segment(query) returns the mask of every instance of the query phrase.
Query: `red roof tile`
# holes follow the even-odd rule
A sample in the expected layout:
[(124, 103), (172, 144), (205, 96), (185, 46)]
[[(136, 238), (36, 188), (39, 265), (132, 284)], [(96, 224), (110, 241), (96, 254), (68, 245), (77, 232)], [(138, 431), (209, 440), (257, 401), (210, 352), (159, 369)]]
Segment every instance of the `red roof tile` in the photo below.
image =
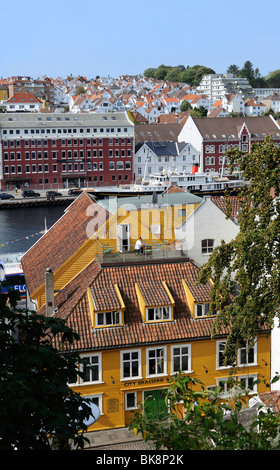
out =
[[(94, 202), (88, 193), (84, 192), (66, 209), (64, 214), (41, 238), (22, 258), (22, 263), (27, 286), (30, 294), (37, 290), (44, 282), (45, 271), (49, 266), (54, 272), (76, 252), (89, 238), (89, 231), (93, 225), (97, 224), (100, 217), (104, 222), (104, 217), (107, 217), (107, 212)], [(94, 219), (95, 212), (98, 213)], [(95, 206), (99, 209), (95, 211)]]
[[(73, 291), (75, 284), (81, 295), (75, 305), (66, 300), (56, 315), (61, 316), (68, 319), (68, 324), (79, 333), (80, 339), (75, 346), (79, 351), (97, 349), (102, 349), (172, 341), (195, 340), (203, 338), (210, 338), (214, 318), (207, 317), (198, 319), (192, 319), (190, 312), (182, 280), (186, 281), (197, 301), (210, 301), (209, 294), (211, 285), (194, 287), (194, 283), (197, 279), (199, 269), (189, 261), (174, 263), (170, 262), (159, 264), (137, 265), (97, 268), (96, 262), (87, 267), (87, 277), (92, 269), (93, 282), (88, 276), (88, 282), (81, 281), (84, 273), (78, 276), (72, 286)], [(112, 302), (116, 306), (116, 295), (113, 286), (117, 284), (125, 304), (124, 325), (119, 327), (92, 329), (90, 309), (86, 288), (90, 287), (95, 293), (99, 292), (102, 307), (110, 306)], [(169, 306), (170, 300), (160, 287), (164, 280), (175, 302), (174, 311), (174, 321), (169, 322), (143, 323), (135, 286), (136, 282), (145, 296), (149, 288), (151, 292), (147, 301), (166, 301)]]

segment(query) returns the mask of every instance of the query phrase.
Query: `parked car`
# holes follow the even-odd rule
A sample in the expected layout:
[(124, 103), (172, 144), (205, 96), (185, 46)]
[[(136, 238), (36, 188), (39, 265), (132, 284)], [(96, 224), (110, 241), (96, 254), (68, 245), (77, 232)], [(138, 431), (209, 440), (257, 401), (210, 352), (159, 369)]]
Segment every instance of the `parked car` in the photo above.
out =
[(72, 188), (68, 190), (68, 194), (71, 195), (77, 195), (81, 193), (82, 191), (81, 189), (77, 188)]
[(51, 197), (61, 197), (62, 195), (62, 194), (56, 191), (50, 190), (51, 191), (47, 191), (46, 194), (47, 198), (48, 196)]
[(6, 193), (0, 193), (0, 199), (10, 199), (14, 198), (14, 196), (10, 194)]
[(22, 195), (25, 199), (25, 197), (40, 197), (40, 193), (38, 193), (33, 190), (24, 190), (22, 191)]

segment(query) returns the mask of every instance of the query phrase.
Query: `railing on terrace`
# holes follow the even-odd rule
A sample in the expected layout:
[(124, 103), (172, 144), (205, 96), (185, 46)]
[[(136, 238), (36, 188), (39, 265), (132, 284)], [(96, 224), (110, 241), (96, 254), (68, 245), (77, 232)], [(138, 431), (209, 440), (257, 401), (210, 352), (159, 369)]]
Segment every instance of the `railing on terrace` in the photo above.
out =
[(153, 241), (149, 242), (143, 242), (143, 253), (142, 255), (136, 252), (133, 244), (127, 249), (121, 249), (115, 245), (102, 245), (98, 240), (98, 252), (96, 256), (101, 264), (122, 263), (130, 262), (159, 260), (162, 259), (169, 259), (185, 257), (187, 255), (183, 252), (181, 243), (173, 242), (157, 242)]

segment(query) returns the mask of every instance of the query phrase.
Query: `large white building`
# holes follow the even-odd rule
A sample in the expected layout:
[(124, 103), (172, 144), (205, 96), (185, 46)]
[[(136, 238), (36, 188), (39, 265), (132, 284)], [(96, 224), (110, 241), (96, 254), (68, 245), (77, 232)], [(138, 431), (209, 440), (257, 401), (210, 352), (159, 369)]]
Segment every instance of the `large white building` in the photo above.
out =
[(235, 93), (239, 93), (246, 96), (251, 95), (253, 89), (246, 78), (237, 77), (233, 74), (209, 74), (203, 76), (200, 84), (197, 88), (197, 93), (206, 95), (214, 101), (219, 100), (223, 98), (225, 94)]

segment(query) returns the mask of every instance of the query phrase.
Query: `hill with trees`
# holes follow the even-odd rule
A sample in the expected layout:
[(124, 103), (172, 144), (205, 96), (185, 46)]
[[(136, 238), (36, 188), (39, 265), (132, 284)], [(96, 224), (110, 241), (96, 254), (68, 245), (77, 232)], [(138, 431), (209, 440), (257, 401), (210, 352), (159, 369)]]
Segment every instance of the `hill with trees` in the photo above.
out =
[[(155, 68), (147, 68), (144, 72), (144, 76), (148, 78), (154, 78), (165, 81), (186, 83), (190, 86), (196, 86), (200, 84), (202, 76), (206, 74), (222, 73), (224, 72), (215, 72), (212, 68), (202, 65), (186, 66), (182, 65), (172, 66), (163, 64)], [(280, 88), (280, 69), (272, 71), (266, 76), (262, 76), (259, 69), (254, 67), (252, 63), (248, 59), (241, 68), (235, 64), (230, 65), (226, 71), (226, 73), (232, 73), (238, 77), (248, 78), (247, 79), (253, 88)]]

